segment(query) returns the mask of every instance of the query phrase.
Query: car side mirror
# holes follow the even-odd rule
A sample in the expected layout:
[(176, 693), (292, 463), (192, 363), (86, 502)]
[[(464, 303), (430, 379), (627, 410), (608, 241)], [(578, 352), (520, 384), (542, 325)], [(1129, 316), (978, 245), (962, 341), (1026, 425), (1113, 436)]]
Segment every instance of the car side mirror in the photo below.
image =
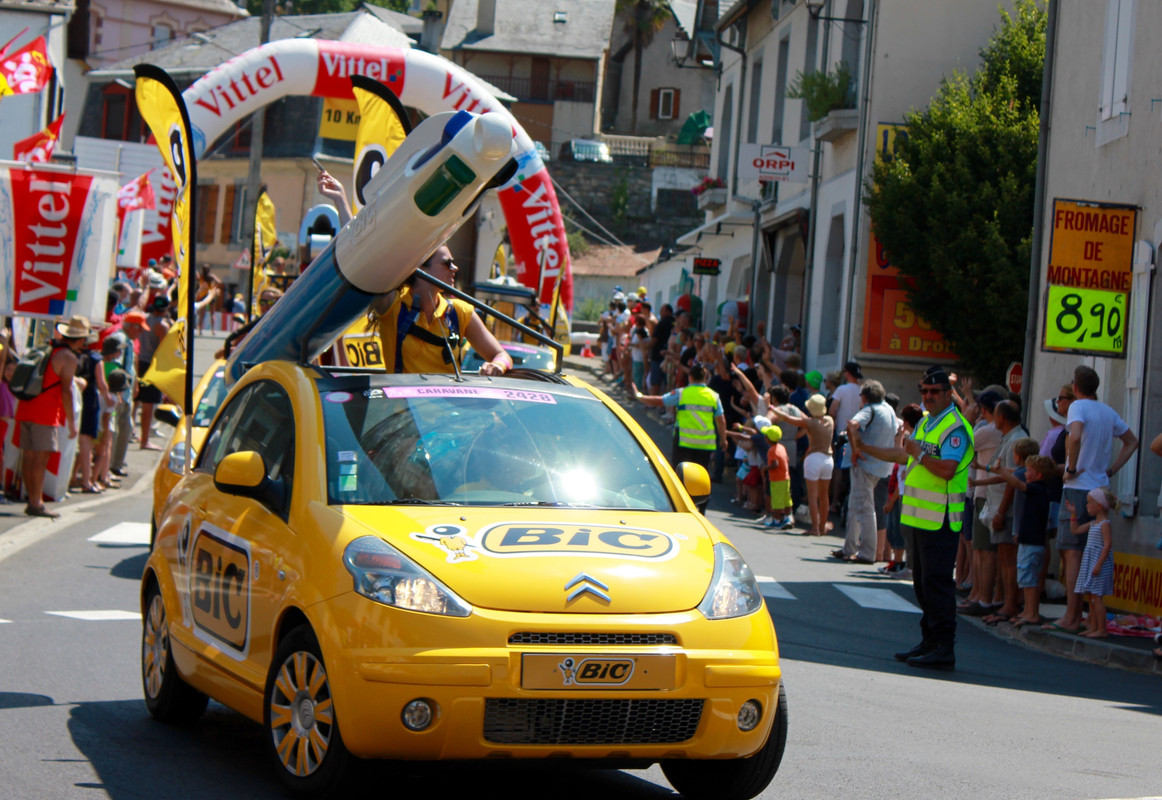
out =
[(267, 468), (261, 455), (253, 451), (242, 451), (227, 455), (218, 464), (214, 474), (214, 484), (217, 489), (226, 494), (252, 498), (262, 503), (276, 513), (281, 515), (285, 509), (286, 499), (286, 485), (281, 479), (271, 480), (267, 474)]
[(692, 462), (680, 462), (675, 469), (685, 488), (700, 511), (704, 513), (711, 494), (711, 484), (707, 470), (699, 464)]
[(182, 417), (181, 411), (177, 406), (169, 404), (160, 404), (155, 407), (153, 414), (154, 420), (175, 427), (178, 425)]

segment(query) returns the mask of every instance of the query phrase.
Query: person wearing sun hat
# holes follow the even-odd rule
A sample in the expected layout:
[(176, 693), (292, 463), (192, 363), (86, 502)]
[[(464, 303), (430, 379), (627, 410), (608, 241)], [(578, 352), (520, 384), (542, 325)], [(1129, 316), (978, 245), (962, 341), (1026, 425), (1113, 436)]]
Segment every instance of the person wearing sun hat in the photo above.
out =
[(803, 466), (812, 525), (808, 535), (823, 535), (830, 530), (831, 524), (828, 520), (829, 485), (834, 468), (832, 453), (832, 442), (834, 430), (834, 420), (827, 413), (827, 403), (823, 395), (815, 393), (806, 400), (805, 407), (809, 416), (805, 418), (793, 417), (773, 406), (769, 411), (774, 420), (781, 423), (787, 423), (806, 430), (809, 441), (809, 448)]
[(790, 489), (789, 459), (786, 448), (781, 444), (782, 430), (778, 425), (763, 427), (760, 432), (771, 442), (767, 455), (767, 462), (770, 497), (771, 519), (766, 523), (767, 527), (786, 529), (793, 527), (792, 504)]
[(32, 516), (55, 518), (60, 514), (45, 509), (43, 491), (46, 470), (51, 454), (60, 450), (60, 427), (66, 426), (70, 440), (77, 437), (77, 422), (75, 418), (73, 386), (79, 355), (86, 345), (98, 338), (87, 317), (77, 315), (55, 327), (61, 343), (54, 345), (45, 371), (41, 394), (29, 400), (20, 400), (17, 406), (15, 420), (20, 426), (20, 438), (22, 454), (22, 475), (28, 498), (25, 514)]

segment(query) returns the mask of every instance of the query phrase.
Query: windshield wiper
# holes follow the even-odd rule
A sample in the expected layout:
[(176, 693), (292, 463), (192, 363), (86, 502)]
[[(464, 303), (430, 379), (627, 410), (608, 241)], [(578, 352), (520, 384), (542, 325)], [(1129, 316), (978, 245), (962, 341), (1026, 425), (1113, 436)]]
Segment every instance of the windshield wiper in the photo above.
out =
[(411, 498), (399, 498), (395, 500), (381, 502), (380, 505), (413, 505), (452, 506), (462, 506), (463, 503), (445, 500), (429, 500), (422, 498), (413, 497)]
[(528, 501), (526, 502), (511, 502), (500, 504), (505, 507), (546, 507), (569, 508), (580, 508), (596, 510), (635, 511), (650, 511), (654, 509), (646, 508), (636, 508), (616, 506), (605, 506), (585, 503), (558, 501)]

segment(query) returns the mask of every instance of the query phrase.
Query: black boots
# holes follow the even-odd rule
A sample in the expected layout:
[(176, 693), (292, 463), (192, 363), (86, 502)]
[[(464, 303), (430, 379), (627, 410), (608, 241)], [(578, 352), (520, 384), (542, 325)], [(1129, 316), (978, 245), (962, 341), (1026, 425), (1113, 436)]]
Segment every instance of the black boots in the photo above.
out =
[(907, 661), (911, 658), (926, 654), (934, 648), (934, 644), (925, 640), (908, 651), (895, 653), (894, 658), (899, 661)]
[(924, 668), (951, 670), (955, 668), (955, 657), (953, 645), (949, 643), (936, 645), (924, 653), (907, 658), (906, 663), (910, 666)]

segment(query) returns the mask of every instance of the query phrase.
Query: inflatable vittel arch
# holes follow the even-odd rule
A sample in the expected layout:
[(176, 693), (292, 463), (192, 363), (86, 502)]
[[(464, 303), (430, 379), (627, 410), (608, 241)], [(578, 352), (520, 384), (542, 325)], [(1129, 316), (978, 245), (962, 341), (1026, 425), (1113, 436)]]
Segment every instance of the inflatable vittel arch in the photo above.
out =
[(192, 126), (194, 156), (198, 157), (237, 122), (285, 95), (352, 98), (350, 76), (360, 74), (389, 86), (403, 104), (431, 115), (446, 111), (496, 112), (512, 124), (518, 170), (513, 178), (497, 190), (507, 223), (516, 276), (521, 283), (536, 290), (540, 303), (549, 305), (559, 276), (564, 307), (572, 309), (572, 278), (566, 236), (558, 202), (548, 172), (524, 129), (473, 75), (447, 60), (426, 52), (305, 38), (280, 40), (246, 51), (203, 76), (183, 93)]

